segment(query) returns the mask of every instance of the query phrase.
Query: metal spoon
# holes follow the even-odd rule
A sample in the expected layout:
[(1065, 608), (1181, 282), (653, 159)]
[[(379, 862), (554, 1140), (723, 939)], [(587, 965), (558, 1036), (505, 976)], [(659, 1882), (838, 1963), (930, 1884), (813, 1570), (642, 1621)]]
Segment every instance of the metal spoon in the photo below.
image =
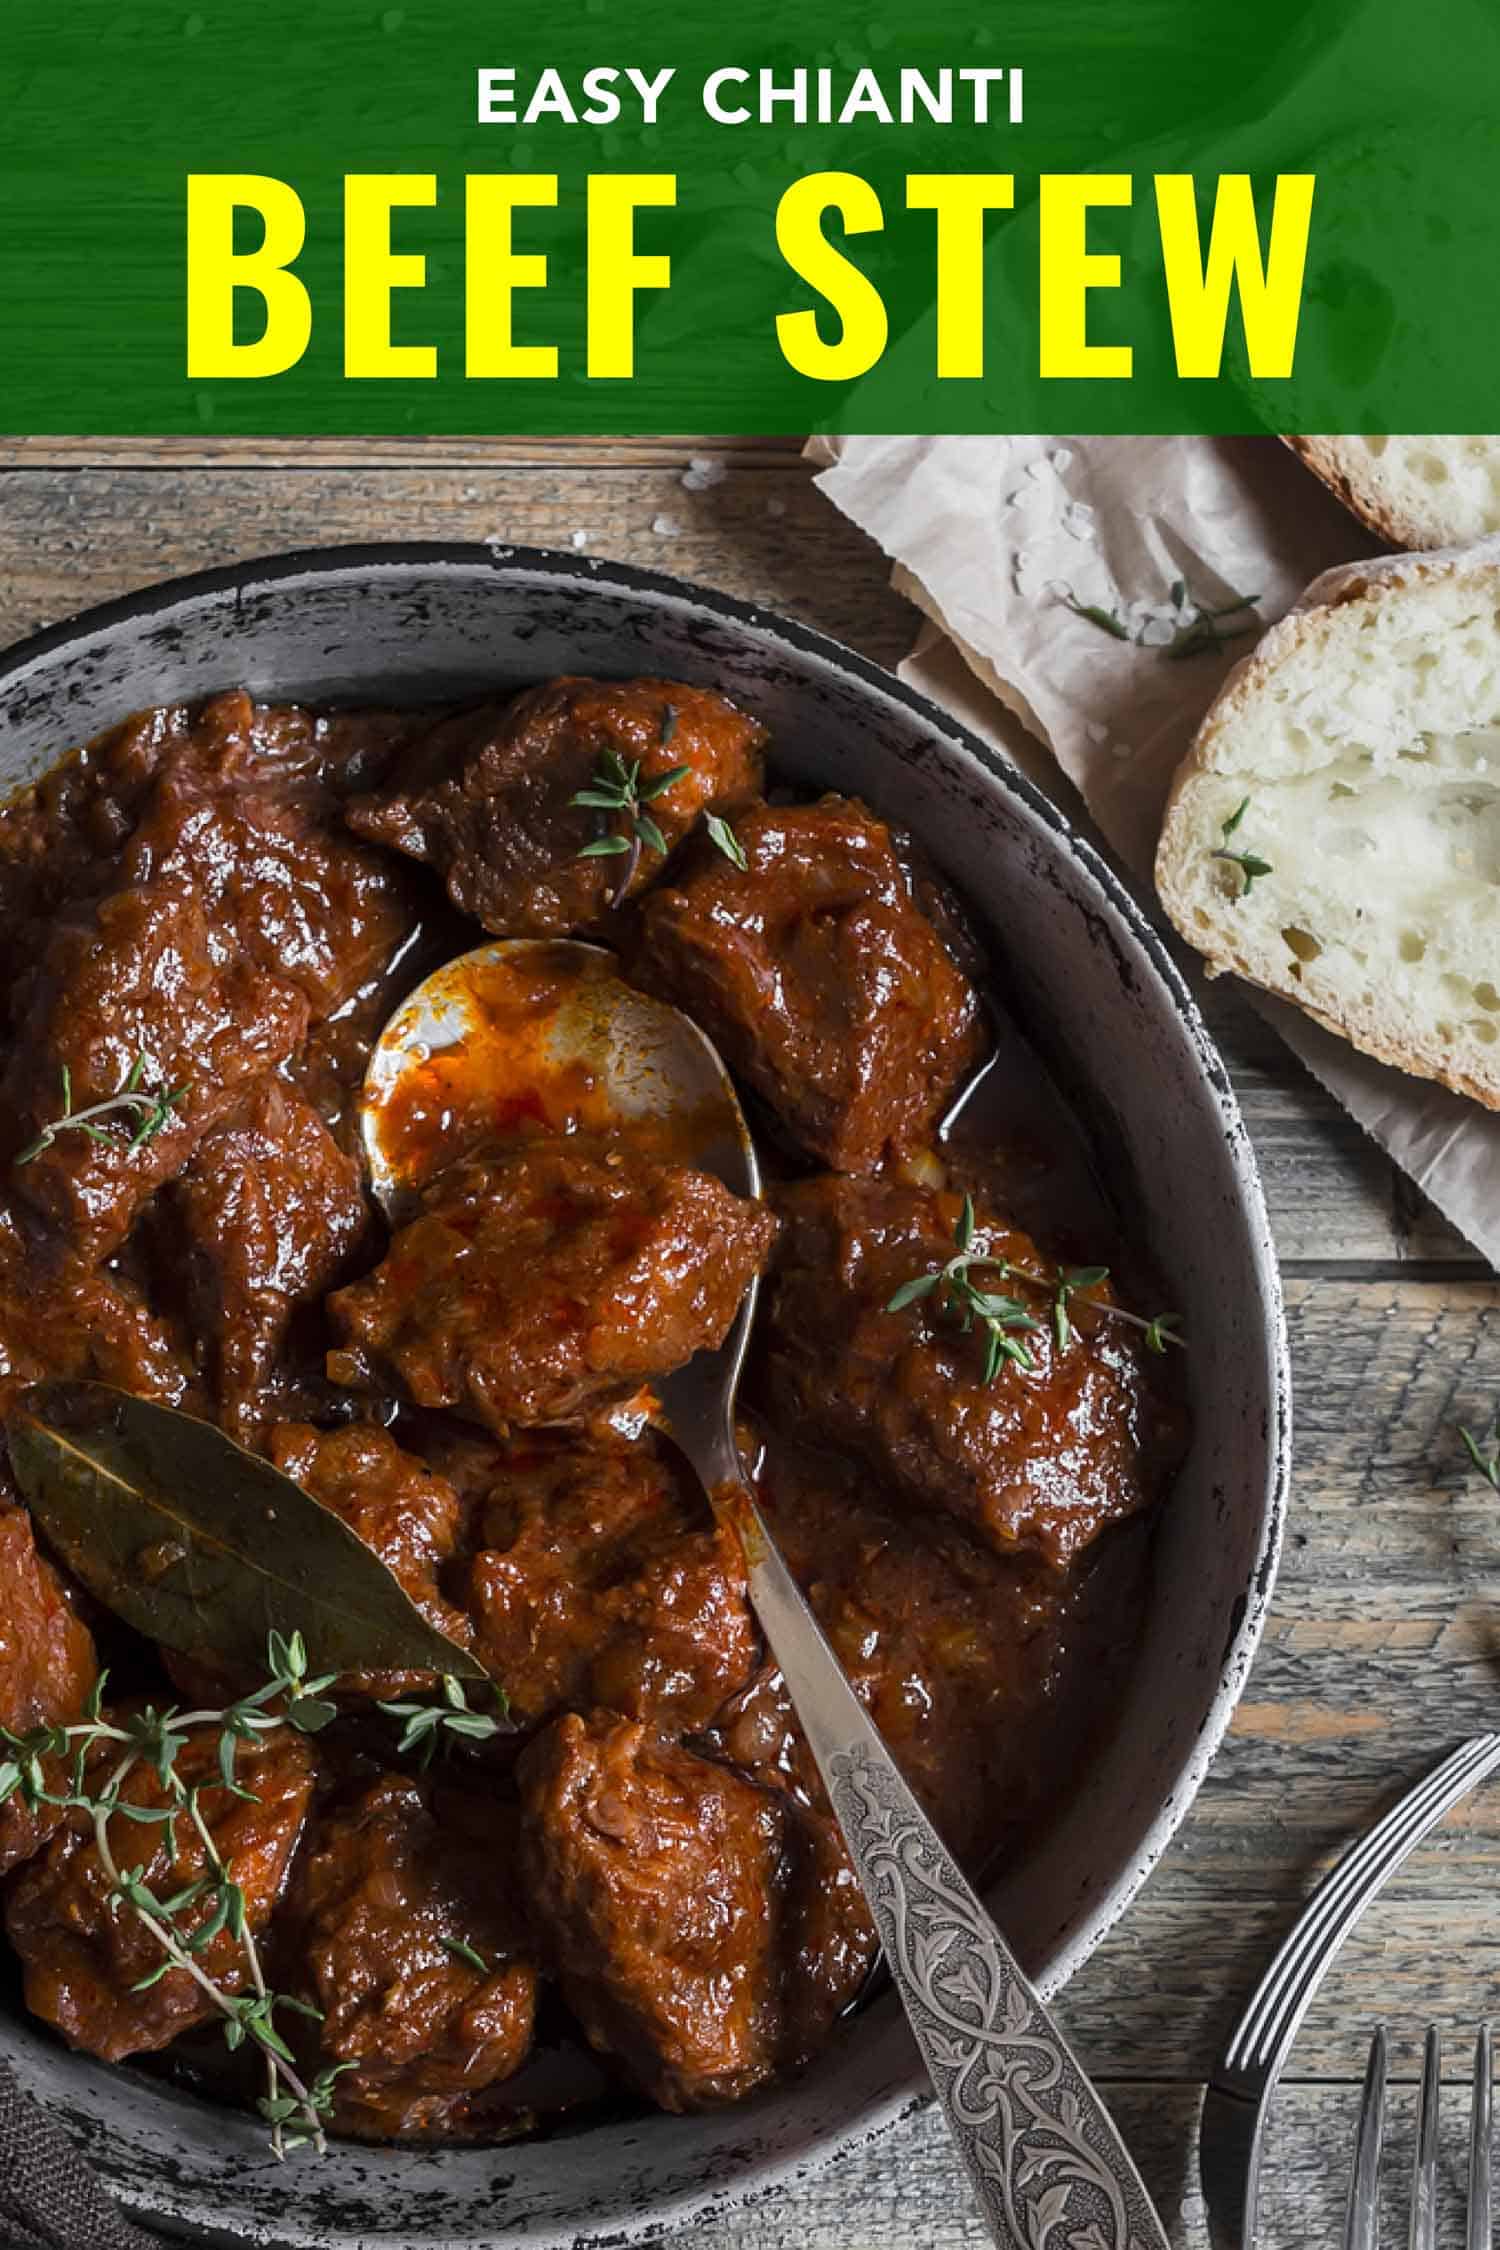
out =
[[(893, 1979), (994, 2240), (1014, 2250), (1046, 2241), (1053, 2250), (1166, 2250), (1166, 2236), (1109, 2114), (885, 1749), (782, 1558), (745, 1477), (734, 1439), (734, 1402), (757, 1302), (752, 1284), (726, 1341), (657, 1385), (661, 1422), (741, 1537), (753, 1605), (815, 1757), (876, 1923)], [(748, 1198), (762, 1193), (756, 1152), (730, 1078), (710, 1040), (683, 1014), (627, 986), (608, 951), (576, 943), (517, 940), (482, 946), (431, 976), (388, 1022), (370, 1062), (361, 1110), (364, 1141), (376, 1195), (398, 1221), (434, 1170), (521, 1115), (558, 1130), (609, 1131), (677, 1152)]]

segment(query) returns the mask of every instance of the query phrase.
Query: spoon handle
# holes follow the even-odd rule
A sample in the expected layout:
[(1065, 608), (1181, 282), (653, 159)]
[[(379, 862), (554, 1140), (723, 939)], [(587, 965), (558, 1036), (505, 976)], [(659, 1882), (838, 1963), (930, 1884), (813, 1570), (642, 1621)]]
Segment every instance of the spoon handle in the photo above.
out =
[(885, 1955), (936, 2092), (994, 2239), (1008, 2250), (1167, 2250), (1165, 2233), (1113, 2121), (984, 1909), (918, 1804), (853, 1691), (747, 1492), (750, 1521), (742, 1526), (754, 1605), (818, 1764), (877, 1926)]

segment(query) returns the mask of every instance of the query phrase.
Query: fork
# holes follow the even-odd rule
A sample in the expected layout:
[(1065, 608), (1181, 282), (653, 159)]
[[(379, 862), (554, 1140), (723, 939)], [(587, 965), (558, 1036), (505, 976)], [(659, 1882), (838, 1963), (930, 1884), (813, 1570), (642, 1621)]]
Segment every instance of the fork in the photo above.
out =
[[(1344, 2233), (1344, 2250), (1379, 2250), (1379, 2172), (1384, 2131), (1388, 2052), (1387, 2034), (1384, 2025), (1374, 2035), (1363, 2089)], [(1417, 2127), (1417, 2148), (1411, 2195), (1409, 2250), (1435, 2250), (1437, 2235), (1438, 2114), (1441, 2073), (1441, 2036), (1436, 2026), (1429, 2026), (1426, 2035)], [(1490, 2029), (1486, 2023), (1478, 2032), (1474, 2058), (1465, 2243), (1467, 2250), (1492, 2250), (1491, 2150), (1492, 2058)]]
[(1347, 1851), (1318, 1886), (1254, 1992), (1210, 2078), (1200, 2124), (1200, 2176), (1215, 2250), (1252, 2250), (1256, 2237), (1265, 2122), (1270, 2101), (1300, 2026), (1327, 1969), (1363, 1912), (1419, 1843), (1466, 1794), (1500, 1765), (1500, 1732), (1470, 1738), (1441, 1760)]

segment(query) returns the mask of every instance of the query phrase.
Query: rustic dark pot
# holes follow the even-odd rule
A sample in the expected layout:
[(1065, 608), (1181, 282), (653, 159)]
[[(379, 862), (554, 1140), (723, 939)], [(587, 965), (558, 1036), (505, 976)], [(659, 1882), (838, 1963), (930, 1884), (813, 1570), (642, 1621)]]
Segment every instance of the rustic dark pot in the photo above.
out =
[[(932, 704), (837, 644), (745, 605), (630, 568), (528, 550), (462, 546), (370, 546), (291, 555), (159, 586), (45, 632), (0, 660), (0, 783), (14, 784), (131, 709), (241, 684), (267, 699), (427, 701), (488, 693), (558, 672), (676, 675), (723, 689), (772, 723), (778, 760), (808, 782), (863, 793), (908, 824), (987, 921), (1018, 1012), (1081, 1106), (1189, 1329), (1195, 1441), (1161, 1528), (1147, 1635), (1109, 1746), (1052, 1833), (993, 1893), (992, 1906), (1045, 1995), (1056, 1992), (1129, 1904), (1189, 1808), (1239, 1696), (1261, 1628), (1278, 1551), (1290, 1431), (1286, 1347), (1275, 1260), (1251, 1150), (1221, 1063), (1184, 986), (1142, 914), (1097, 857), (1028, 782)], [(501, 2148), (403, 2153), (338, 2145), (327, 2159), (273, 2163), (259, 2122), (68, 2052), (18, 2012), (0, 2018), (0, 2047), (49, 2109), (74, 2131), (126, 2205), (168, 2233), (211, 2243), (339, 2250), (396, 2238), (409, 2250), (634, 2242), (775, 2191), (886, 2132), (922, 2099), (922, 2078), (896, 2002), (887, 1993), (802, 2080), (720, 2115), (631, 2119)]]

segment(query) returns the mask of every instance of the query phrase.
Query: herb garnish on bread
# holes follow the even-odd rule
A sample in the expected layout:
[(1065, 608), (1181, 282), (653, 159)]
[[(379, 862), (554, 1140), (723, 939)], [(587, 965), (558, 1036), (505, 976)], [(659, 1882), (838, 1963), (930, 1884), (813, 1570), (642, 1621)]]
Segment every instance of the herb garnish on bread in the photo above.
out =
[[(1229, 969), (1290, 1000), (1370, 1054), (1500, 1108), (1500, 539), (1463, 554), (1399, 558), (1328, 574), (1226, 679), (1173, 783), (1158, 851), (1155, 880), (1171, 920), (1217, 972)], [(1255, 857), (1256, 879), (1245, 881), (1244, 855)]]

